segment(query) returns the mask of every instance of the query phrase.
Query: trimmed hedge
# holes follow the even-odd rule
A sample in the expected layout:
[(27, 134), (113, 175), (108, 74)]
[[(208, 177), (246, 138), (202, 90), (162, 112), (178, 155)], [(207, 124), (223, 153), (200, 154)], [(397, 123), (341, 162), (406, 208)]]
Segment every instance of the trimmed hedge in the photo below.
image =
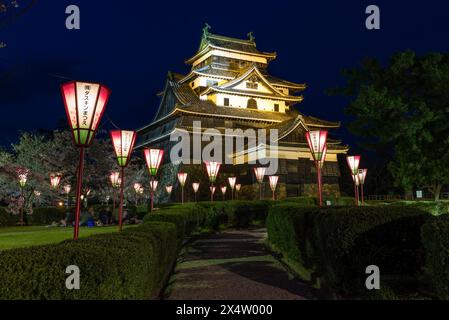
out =
[(414, 276), (419, 272), (424, 263), (424, 250), (420, 237), (420, 229), (429, 217), (427, 213), (413, 208), (403, 207), (355, 207), (333, 208), (304, 207), (296, 204), (287, 203), (272, 207), (269, 213), (267, 221), (268, 236), (271, 244), (281, 251), (288, 261), (306, 270), (314, 271), (332, 291), (343, 295), (358, 296), (366, 294), (365, 281), (366, 277), (365, 270), (368, 265), (378, 265), (383, 275)]
[[(164, 279), (176, 257), (178, 249), (175, 225), (168, 223), (154, 222), (136, 227), (127, 229), (121, 233), (102, 234), (80, 239), (76, 241), (71, 240), (56, 244), (29, 248), (8, 250), (0, 252), (0, 299), (147, 299), (157, 297)], [(65, 285), (66, 277), (65, 270), (68, 265), (77, 265), (80, 269), (80, 290), (68, 290)]]
[(66, 218), (67, 209), (62, 207), (38, 207), (33, 209), (33, 213), (27, 216), (29, 223), (35, 225), (47, 225), (53, 222), (59, 222)]
[(0, 227), (13, 226), (17, 224), (19, 220), (17, 219), (19, 219), (17, 215), (15, 216), (10, 213), (8, 213), (4, 207), (0, 207)]
[(449, 299), (449, 216), (445, 216), (432, 219), (425, 224), (422, 228), (422, 237), (424, 245), (426, 249), (426, 272), (431, 277), (433, 285), (440, 299)]

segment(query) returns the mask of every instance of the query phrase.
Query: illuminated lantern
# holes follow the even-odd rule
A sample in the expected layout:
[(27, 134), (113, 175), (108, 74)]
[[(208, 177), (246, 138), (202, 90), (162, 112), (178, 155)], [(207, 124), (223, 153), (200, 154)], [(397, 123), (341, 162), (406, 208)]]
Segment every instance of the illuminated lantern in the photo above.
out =
[(71, 190), (71, 186), (70, 184), (66, 184), (64, 187), (64, 192), (67, 194), (69, 194)]
[(150, 187), (153, 192), (155, 192), (157, 188), (158, 185), (158, 181), (156, 180), (154, 180), (150, 182)]
[(262, 200), (262, 187), (264, 176), (265, 176), (266, 168), (262, 167), (257, 167), (253, 169), (256, 177), (256, 179), (259, 184), (260, 196), (260, 200)]
[(26, 185), (29, 172), (29, 169), (23, 168), (19, 168), (17, 171), (17, 177), (21, 188), (22, 190), (25, 186)]
[(84, 82), (73, 81), (64, 84), (60, 87), (67, 115), (69, 127), (72, 133), (72, 137), (75, 145), (80, 148), (79, 163), (77, 173), (75, 221), (74, 234), (74, 239), (78, 240), (81, 205), (81, 198), (85, 148), (90, 146), (103, 114), (111, 92), (108, 88), (100, 84)]
[(213, 200), (213, 196), (215, 192), (216, 188), (215, 186), (210, 186), (211, 197)]
[(357, 175), (358, 173), (358, 169), (360, 162), (360, 156), (348, 156), (347, 158), (347, 162), (350, 169), (352, 175)]
[(67, 197), (67, 208), (69, 205), (69, 194), (71, 190), (71, 186), (70, 184), (66, 184), (65, 186), (64, 184), (64, 192), (66, 193)]
[(226, 186), (223, 186), (222, 185), (221, 190), (223, 197), (223, 202), (225, 200), (225, 196), (227, 188)]
[(358, 178), (360, 186), (361, 192), (361, 201), (363, 205), (364, 203), (364, 186), (366, 178), (367, 173), (367, 169), (358, 169)]
[(275, 192), (277, 185), (279, 177), (280, 176), (269, 176), (269, 181), (270, 187), (272, 191), (273, 196), (272, 199), (275, 200)]
[(231, 199), (234, 200), (234, 190), (236, 182), (236, 177), (229, 177), (228, 180), (229, 186), (230, 184), (231, 192)]
[[(164, 150), (160, 149), (153, 149), (148, 148), (144, 149), (144, 155), (151, 179), (151, 181), (154, 181), (156, 175), (161, 164), (163, 158)], [(150, 195), (150, 211), (152, 211), (154, 206), (154, 192), (150, 186), (151, 197)]]
[(323, 169), (324, 166), (327, 153), (327, 145), (326, 145), (323, 151), (323, 156), (320, 162), (319, 161), (320, 165), (320, 169)]
[(347, 161), (354, 183), (354, 187), (355, 203), (357, 207), (359, 205), (358, 196), (358, 169), (360, 162), (360, 158), (362, 157), (355, 155), (357, 156), (347, 156)]
[(241, 186), (241, 184), (236, 184), (235, 188), (236, 192), (236, 199), (238, 199), (238, 194), (241, 189), (242, 184)]
[(212, 184), (215, 183), (221, 164), (218, 162), (213, 161), (209, 162), (210, 161), (205, 161), (206, 168), (209, 179)]
[(136, 131), (116, 130), (110, 131), (111, 138), (116, 155), (118, 164), (121, 168), (126, 167), (130, 160), (133, 150), (136, 138)]
[(52, 188), (54, 189), (58, 188), (59, 185), (61, 180), (61, 175), (57, 173), (54, 173), (50, 174), (50, 183)]
[(134, 183), (133, 187), (136, 194), (139, 194), (141, 189), (142, 189), (142, 185), (139, 183)]
[(142, 194), (143, 194), (143, 188), (141, 184), (139, 183), (134, 183), (133, 187), (135, 192), (135, 203), (137, 207), (138, 203), (138, 196)]
[(192, 183), (192, 187), (194, 191), (195, 203), (197, 200), (197, 193), (199, 189), (200, 183), (196, 182), (197, 183)]
[(326, 147), (327, 135), (327, 131), (323, 130), (320, 130), (316, 131), (310, 131), (306, 132), (306, 137), (308, 142), (309, 148), (312, 154), (314, 161), (320, 161), (323, 159), (324, 155), (324, 151)]
[(164, 150), (160, 149), (148, 149), (148, 148), (144, 150), (144, 154), (149, 172), (150, 176), (154, 177), (155, 176), (157, 175), (157, 172), (161, 164), (164, 152)]
[[(204, 161), (204, 162), (206, 166), (206, 170), (212, 187), (215, 182), (218, 175), (219, 170), (221, 165), (219, 162), (211, 161)], [(211, 201), (213, 201), (213, 194), (211, 191)], [(213, 190), (215, 191), (215, 187)], [(210, 190), (212, 190), (211, 187)]]
[(111, 172), (109, 177), (111, 184), (113, 188), (118, 188), (116, 187), (120, 186), (121, 181), (120, 176), (120, 172)]
[(187, 178), (188, 173), (179, 172), (177, 175), (179, 183), (180, 183), (182, 191), (182, 203), (184, 203), (184, 188)]
[(318, 195), (319, 201), (319, 205), (321, 206), (323, 205), (322, 192), (322, 182), (321, 169), (324, 164), (325, 159), (327, 151), (326, 140), (327, 142), (327, 131), (323, 130), (318, 130), (316, 131), (310, 131), (306, 132), (306, 137), (308, 142), (309, 148), (316, 166), (317, 173)]
[(167, 187), (166, 185), (166, 192), (170, 195), (171, 195), (173, 187), (172, 185), (168, 185)]
[(29, 169), (23, 168), (19, 168), (16, 172), (20, 187), (21, 191), (21, 197), (22, 205), (20, 209), (20, 225), (24, 225), (24, 208), (25, 204), (24, 189), (26, 185), (28, 177), (29, 171)]
[(61, 90), (72, 135), (75, 145), (81, 147), (88, 147), (91, 143), (98, 127), (105, 109), (111, 91), (106, 87), (97, 83), (92, 83), (72, 81), (61, 86)]
[(133, 150), (136, 138), (136, 131), (116, 130), (111, 130), (110, 133), (111, 138), (116, 155), (118, 164), (121, 168), (121, 174), (120, 193), (119, 212), (118, 216), (119, 220), (119, 230), (122, 231), (122, 222), (124, 193), (125, 173), (124, 169), (128, 164), (130, 160)]

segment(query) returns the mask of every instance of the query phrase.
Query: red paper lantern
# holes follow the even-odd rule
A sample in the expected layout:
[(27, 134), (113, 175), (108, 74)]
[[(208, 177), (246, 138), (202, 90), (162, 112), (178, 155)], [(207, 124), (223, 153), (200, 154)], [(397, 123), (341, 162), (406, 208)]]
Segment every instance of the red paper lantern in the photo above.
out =
[(144, 154), (149, 172), (152, 177), (156, 176), (158, 170), (162, 161), (164, 150), (160, 149), (151, 149), (147, 148), (144, 150)]
[(114, 131), (110, 131), (111, 139), (114, 147), (119, 167), (126, 167), (129, 162), (134, 146), (136, 138), (136, 131), (116, 130), (112, 130)]
[(170, 195), (172, 192), (173, 186), (172, 185), (168, 185), (167, 187), (166, 185), (166, 192)]
[(51, 187), (55, 189), (59, 186), (61, 179), (61, 175), (58, 173), (53, 173), (51, 174), (50, 175), (50, 181)]
[(260, 185), (261, 183), (262, 185), (266, 170), (266, 168), (264, 167), (256, 167), (258, 168), (254, 168), (254, 172), (257, 180)]
[(358, 169), (360, 162), (360, 156), (348, 156), (347, 158), (347, 162), (350, 169), (352, 175), (357, 175), (358, 173)]
[(103, 114), (111, 92), (108, 88), (100, 84), (95, 83), (72, 81), (61, 86), (61, 90), (67, 115), (69, 125), (75, 145), (82, 147), (87, 147), (91, 144)]
[(319, 130), (317, 131), (310, 131), (306, 132), (306, 136), (310, 150), (312, 154), (314, 161), (321, 161), (323, 158), (325, 148), (327, 139), (327, 131), (323, 130)]
[(218, 162), (213, 161), (209, 162), (210, 161), (205, 161), (206, 168), (209, 178), (210, 182), (213, 183), (216, 181), (221, 164)]
[(361, 185), (364, 185), (366, 178), (367, 173), (367, 169), (358, 169), (358, 178)]
[(270, 187), (273, 192), (275, 192), (279, 177), (280, 176), (269, 176), (269, 181)]

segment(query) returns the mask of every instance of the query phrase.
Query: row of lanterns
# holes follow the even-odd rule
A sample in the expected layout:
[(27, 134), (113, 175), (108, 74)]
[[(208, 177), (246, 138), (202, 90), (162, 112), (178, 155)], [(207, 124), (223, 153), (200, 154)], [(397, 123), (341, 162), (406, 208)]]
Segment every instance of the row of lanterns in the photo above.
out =
[[(76, 200), (74, 239), (78, 238), (83, 174), (85, 148), (90, 146), (103, 114), (111, 92), (107, 87), (97, 83), (92, 83), (72, 81), (61, 86), (61, 90), (74, 143), (79, 149), (79, 163), (77, 173)], [(120, 185), (119, 224), (119, 229), (122, 229), (123, 192), (125, 177), (125, 168), (129, 163), (136, 137), (135, 131), (113, 130), (111, 136), (118, 163), (121, 169), (120, 182), (117, 175), (111, 176), (111, 183), (114, 178), (114, 185)], [(327, 131), (321, 130), (319, 131), (307, 131), (306, 136), (312, 156), (316, 166), (317, 176), (319, 205), (323, 206), (322, 191), (322, 178), (321, 171), (327, 154)], [(151, 195), (151, 211), (154, 205), (154, 193), (157, 187), (158, 183), (155, 179), (164, 154), (163, 150), (157, 149), (144, 149), (144, 155), (151, 179), (150, 187)], [(358, 170), (359, 156), (348, 157), (348, 163), (352, 171), (355, 187), (356, 202), (358, 205), (358, 185), (363, 185), (366, 174), (366, 169), (360, 176)], [(210, 182), (211, 201), (213, 201), (213, 196), (216, 188), (215, 184), (221, 164), (217, 162), (205, 162)], [(262, 185), (266, 168), (258, 167), (254, 171), (260, 190), (260, 199), (262, 199)], [(182, 191), (182, 203), (184, 203), (184, 188), (187, 178), (187, 173), (179, 172), (178, 178)], [(278, 176), (270, 176), (270, 186), (272, 190), (274, 199)], [(230, 177), (234, 180), (228, 180), (233, 194), (236, 181), (234, 177)], [(200, 184), (193, 185), (196, 194)], [(167, 185), (166, 191), (171, 193), (172, 187)], [(222, 186), (221, 190), (224, 195), (227, 188)], [(54, 177), (56, 183), (57, 176)]]

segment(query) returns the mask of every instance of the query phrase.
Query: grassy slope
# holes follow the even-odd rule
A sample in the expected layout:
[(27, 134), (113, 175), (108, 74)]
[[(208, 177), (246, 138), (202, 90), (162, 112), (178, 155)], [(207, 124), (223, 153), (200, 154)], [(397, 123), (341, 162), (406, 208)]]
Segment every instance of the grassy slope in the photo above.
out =
[[(73, 228), (69, 228), (53, 227), (51, 228), (43, 226), (30, 226), (28, 227), (10, 227), (0, 228), (0, 250), (3, 250), (21, 247), (26, 247), (46, 244), (60, 242), (64, 240), (71, 239), (73, 236)], [(95, 234), (117, 232), (117, 226), (112, 226), (110, 227), (80, 228), (80, 237), (84, 237)]]

